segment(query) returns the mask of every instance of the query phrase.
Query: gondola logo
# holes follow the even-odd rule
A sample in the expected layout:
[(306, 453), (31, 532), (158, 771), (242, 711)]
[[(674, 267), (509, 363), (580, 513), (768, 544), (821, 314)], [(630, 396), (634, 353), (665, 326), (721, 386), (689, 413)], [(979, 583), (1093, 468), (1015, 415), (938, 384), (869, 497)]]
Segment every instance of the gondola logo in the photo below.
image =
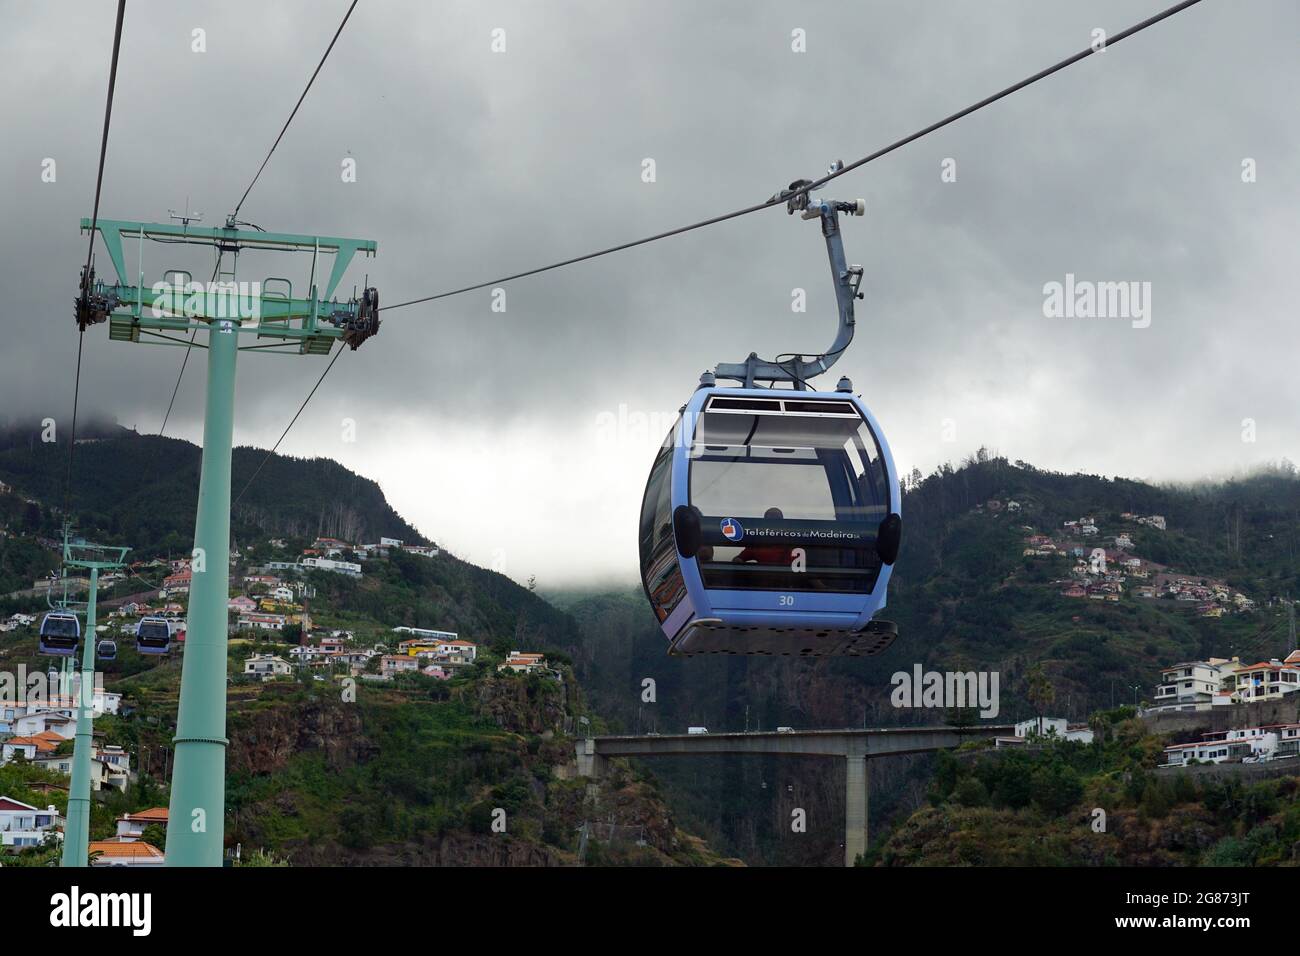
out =
[(736, 519), (732, 518), (723, 518), (720, 524), (721, 531), (724, 537), (733, 542), (741, 540), (744, 536), (744, 529)]

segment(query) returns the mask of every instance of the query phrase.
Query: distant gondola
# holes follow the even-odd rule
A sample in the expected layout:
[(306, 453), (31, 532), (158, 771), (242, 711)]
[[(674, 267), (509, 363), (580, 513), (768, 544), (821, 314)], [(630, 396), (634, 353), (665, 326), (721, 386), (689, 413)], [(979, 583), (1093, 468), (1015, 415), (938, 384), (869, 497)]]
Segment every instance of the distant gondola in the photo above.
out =
[(115, 660), (117, 652), (116, 641), (109, 639), (103, 639), (98, 642), (97, 647), (97, 656), (100, 661), (110, 661)]
[(39, 648), (41, 654), (53, 656), (71, 656), (75, 653), (81, 634), (80, 621), (76, 614), (68, 611), (51, 611), (45, 615), (42, 621), (39, 634)]

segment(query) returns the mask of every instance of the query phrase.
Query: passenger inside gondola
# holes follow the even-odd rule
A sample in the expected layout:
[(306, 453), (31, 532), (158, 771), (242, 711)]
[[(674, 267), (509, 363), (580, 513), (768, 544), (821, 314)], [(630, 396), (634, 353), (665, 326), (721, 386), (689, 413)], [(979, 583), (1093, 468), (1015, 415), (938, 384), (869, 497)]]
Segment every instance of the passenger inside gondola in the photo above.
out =
[[(753, 563), (764, 565), (791, 567), (794, 560), (792, 548), (784, 545), (747, 545), (732, 559), (732, 563)], [(767, 509), (764, 514), (764, 518), (770, 520), (784, 520), (784, 514), (780, 508), (773, 507)]]

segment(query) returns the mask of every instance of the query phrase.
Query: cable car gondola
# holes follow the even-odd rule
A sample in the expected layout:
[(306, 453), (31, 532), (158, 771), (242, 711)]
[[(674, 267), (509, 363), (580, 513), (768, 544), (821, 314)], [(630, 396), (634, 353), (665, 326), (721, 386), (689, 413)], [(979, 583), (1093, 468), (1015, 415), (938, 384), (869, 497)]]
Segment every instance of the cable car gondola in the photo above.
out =
[(900, 491), (890, 451), (873, 416), (852, 394), (704, 386), (692, 396), (654, 462), (642, 507), (640, 537), (643, 583), (673, 654), (726, 653), (821, 656), (870, 654), (886, 647), (896, 632), (892, 625), (872, 619), (885, 606), (887, 587), (900, 540)]
[(103, 639), (98, 642), (97, 647), (97, 656), (100, 661), (110, 661), (115, 660), (117, 651), (116, 642), (111, 639)]
[(136, 634), (136, 649), (140, 654), (159, 655), (167, 654), (170, 650), (171, 628), (169, 621), (161, 617), (143, 617), (137, 625)]
[[(848, 347), (854, 331), (853, 305), (863, 274), (862, 267), (845, 265), (838, 224), (838, 213), (864, 214), (864, 203), (810, 199), (810, 180), (799, 180), (773, 199), (786, 198), (788, 211), (821, 221), (836, 286), (840, 331), (828, 352), (765, 362), (752, 353), (744, 363), (725, 365), (705, 374), (655, 458), (643, 499), (639, 532), (641, 571), (645, 591), (674, 656), (710, 653), (814, 656), (875, 654), (888, 647), (898, 632), (894, 624), (874, 618), (886, 604), (887, 588), (901, 536), (901, 490), (891, 453), (877, 422), (843, 377), (833, 392), (811, 391), (807, 380), (826, 371)], [(737, 380), (738, 387), (718, 386), (718, 378)]]
[(81, 634), (80, 620), (75, 613), (68, 611), (51, 611), (46, 614), (42, 620), (39, 633), (39, 649), (41, 654), (53, 656), (71, 656), (75, 654)]

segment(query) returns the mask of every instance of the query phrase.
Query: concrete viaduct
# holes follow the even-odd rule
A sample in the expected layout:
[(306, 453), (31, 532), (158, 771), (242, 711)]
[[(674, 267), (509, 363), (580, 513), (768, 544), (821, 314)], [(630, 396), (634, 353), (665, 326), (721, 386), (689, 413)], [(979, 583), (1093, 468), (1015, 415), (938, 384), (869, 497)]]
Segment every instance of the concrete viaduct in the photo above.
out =
[(1011, 735), (1015, 729), (1012, 725), (977, 725), (969, 728), (927, 727), (669, 735), (587, 737), (576, 742), (578, 775), (598, 778), (603, 772), (606, 759), (621, 757), (692, 756), (726, 754), (758, 754), (843, 758), (846, 762), (845, 866), (852, 866), (857, 856), (867, 851), (868, 780), (867, 763), (869, 759), (955, 748), (966, 741)]

